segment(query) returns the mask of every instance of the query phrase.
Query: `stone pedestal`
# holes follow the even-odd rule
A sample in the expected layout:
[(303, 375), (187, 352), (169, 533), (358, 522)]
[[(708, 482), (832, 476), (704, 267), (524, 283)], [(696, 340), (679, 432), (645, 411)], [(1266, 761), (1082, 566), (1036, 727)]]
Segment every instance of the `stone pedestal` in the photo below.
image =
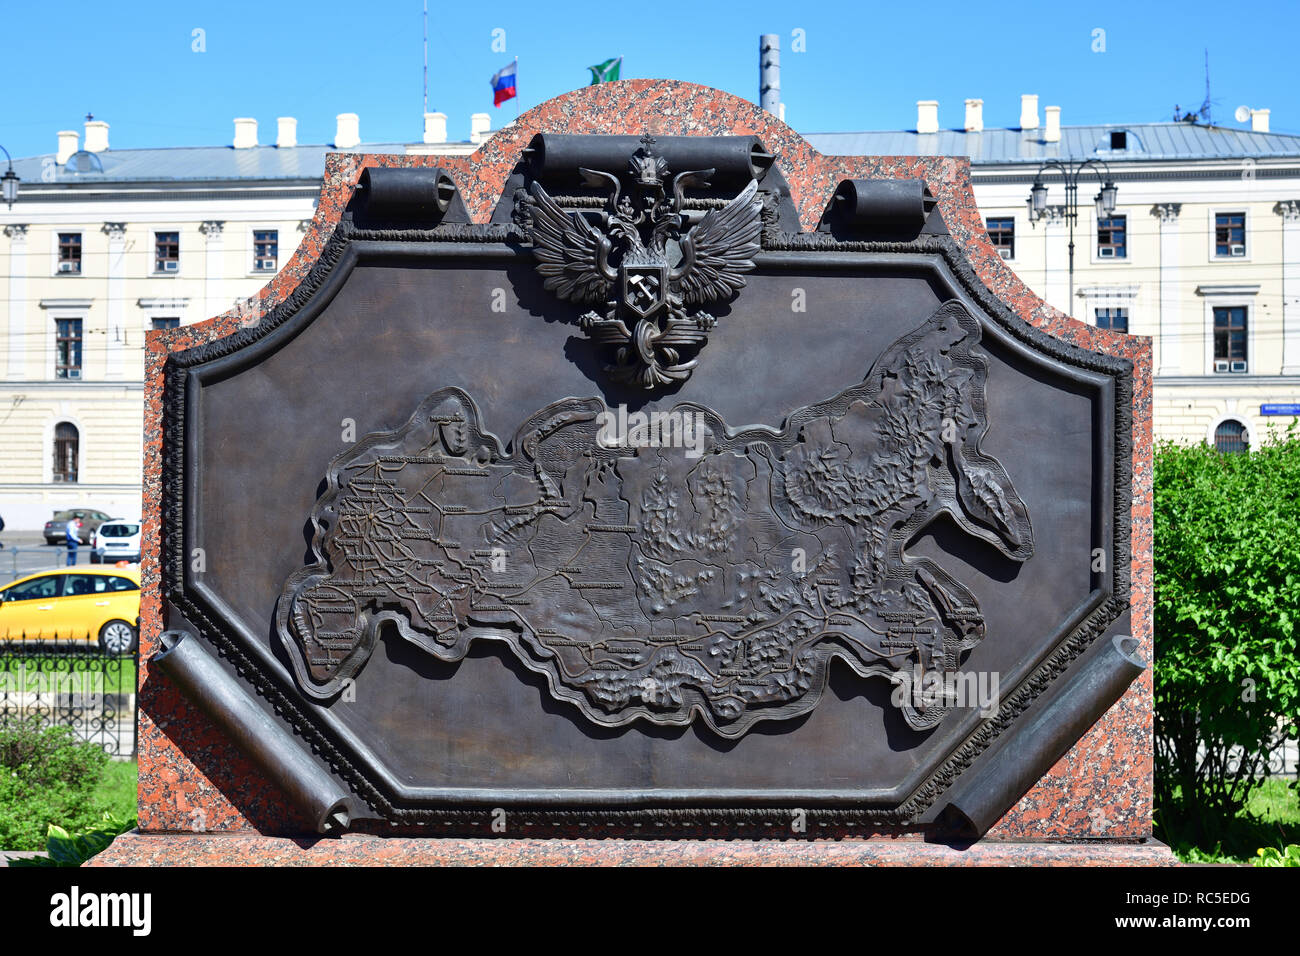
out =
[(986, 839), (970, 846), (950, 847), (909, 840), (779, 841), (500, 839), (436, 839), (347, 835), (337, 839), (273, 837), (247, 833), (168, 835), (134, 833), (124, 835), (93, 861), (93, 866), (246, 866), (251, 864), (271, 866), (841, 866), (899, 867), (1040, 866), (1064, 867), (1095, 866), (1150, 867), (1176, 863), (1168, 848), (1156, 841), (1020, 842)]

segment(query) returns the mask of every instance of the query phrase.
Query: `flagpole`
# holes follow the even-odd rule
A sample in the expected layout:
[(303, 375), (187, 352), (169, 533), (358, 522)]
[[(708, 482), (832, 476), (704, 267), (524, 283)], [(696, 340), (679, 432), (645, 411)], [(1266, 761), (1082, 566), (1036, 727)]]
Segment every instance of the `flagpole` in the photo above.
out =
[(423, 112), (428, 114), (428, 102), (427, 97), (428, 81), (427, 77), (428, 67), (428, 58), (427, 53), (428, 49), (427, 36), (427, 0), (424, 0), (423, 9)]
[[(517, 91), (516, 100), (516, 122), (518, 121), (520, 113), (520, 97)], [(518, 62), (518, 58), (516, 55), (514, 59), (515, 67), (515, 72), (516, 86), (518, 82), (518, 71), (517, 66)]]

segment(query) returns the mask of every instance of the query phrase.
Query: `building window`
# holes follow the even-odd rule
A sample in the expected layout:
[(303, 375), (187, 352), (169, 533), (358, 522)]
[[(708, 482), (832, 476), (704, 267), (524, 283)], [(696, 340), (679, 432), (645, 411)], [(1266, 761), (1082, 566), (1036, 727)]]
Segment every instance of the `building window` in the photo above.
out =
[(79, 379), (82, 375), (82, 319), (56, 319), (56, 378), (65, 379)]
[(1247, 307), (1243, 306), (1213, 307), (1214, 372), (1235, 372), (1242, 373), (1247, 371)]
[(278, 246), (278, 230), (258, 230), (253, 233), (254, 241), (254, 271), (273, 271), (277, 270)]
[(1229, 258), (1246, 256), (1245, 236), (1245, 212), (1240, 212), (1215, 214), (1215, 256)]
[(81, 274), (81, 233), (59, 233), (58, 238), (58, 272), (62, 274)]
[(177, 272), (179, 268), (179, 232), (156, 232), (155, 237), (155, 271), (161, 273), (168, 273)]
[(1095, 308), (1096, 327), (1124, 333), (1129, 332), (1129, 320), (1127, 308), (1110, 307), (1112, 308)]
[(1126, 258), (1126, 216), (1115, 216), (1107, 219), (1099, 219), (1097, 225), (1097, 258)]
[(1226, 454), (1233, 453), (1245, 453), (1249, 447), (1247, 430), (1243, 423), (1234, 419), (1227, 419), (1216, 427), (1214, 435), (1215, 446), (1218, 452)]
[(179, 327), (179, 317), (160, 317), (151, 319), (151, 325), (153, 330), (173, 329)]
[(1014, 259), (1014, 218), (1007, 218), (990, 218), (986, 220), (986, 228), (993, 244), (1003, 259)]
[(52, 480), (57, 483), (75, 483), (78, 479), (79, 438), (78, 429), (72, 423), (61, 422), (56, 425), (54, 436)]

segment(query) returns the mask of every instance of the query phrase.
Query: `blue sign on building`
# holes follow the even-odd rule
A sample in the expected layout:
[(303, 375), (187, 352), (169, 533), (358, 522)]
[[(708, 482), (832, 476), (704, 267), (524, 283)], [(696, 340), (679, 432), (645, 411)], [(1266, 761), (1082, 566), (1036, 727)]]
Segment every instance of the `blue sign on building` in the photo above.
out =
[(1300, 416), (1300, 404), (1262, 404), (1260, 414), (1264, 416), (1289, 415), (1296, 416)]

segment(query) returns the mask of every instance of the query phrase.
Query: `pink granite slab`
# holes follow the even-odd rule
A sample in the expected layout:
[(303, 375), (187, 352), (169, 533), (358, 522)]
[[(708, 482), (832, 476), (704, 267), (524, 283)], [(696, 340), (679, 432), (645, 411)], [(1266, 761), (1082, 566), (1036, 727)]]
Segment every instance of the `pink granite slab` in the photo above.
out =
[(1062, 843), (985, 840), (968, 847), (951, 847), (908, 840), (873, 839), (836, 841), (521, 839), (432, 839), (346, 835), (336, 840), (275, 837), (240, 832), (217, 835), (198, 834), (166, 835), (132, 833), (120, 837), (87, 865), (96, 867), (131, 866), (543, 866), (899, 866), (944, 867), (993, 866), (1112, 866), (1135, 867), (1168, 866), (1177, 863), (1167, 847), (1155, 841)]

